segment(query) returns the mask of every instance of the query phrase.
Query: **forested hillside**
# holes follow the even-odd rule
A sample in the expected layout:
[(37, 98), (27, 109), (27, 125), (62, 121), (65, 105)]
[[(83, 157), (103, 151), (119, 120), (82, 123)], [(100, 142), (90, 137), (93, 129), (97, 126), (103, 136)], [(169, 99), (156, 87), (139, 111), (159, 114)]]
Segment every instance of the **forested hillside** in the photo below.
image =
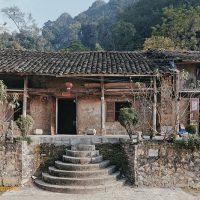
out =
[(15, 22), (18, 30), (17, 32), (10, 33), (6, 30), (6, 26), (1, 27), (0, 38), (0, 47), (32, 49), (36, 50), (59, 51), (111, 50), (128, 51), (133, 50), (153, 48), (196, 50), (200, 50), (200, 0), (111, 0), (107, 3), (101, 0), (97, 0), (84, 12), (73, 18), (67, 12), (60, 15), (56, 21), (49, 21), (45, 23), (41, 30), (36, 26), (34, 21), (30, 15), (26, 16), (19, 8), (15, 7), (2, 9), (2, 12), (11, 20)]

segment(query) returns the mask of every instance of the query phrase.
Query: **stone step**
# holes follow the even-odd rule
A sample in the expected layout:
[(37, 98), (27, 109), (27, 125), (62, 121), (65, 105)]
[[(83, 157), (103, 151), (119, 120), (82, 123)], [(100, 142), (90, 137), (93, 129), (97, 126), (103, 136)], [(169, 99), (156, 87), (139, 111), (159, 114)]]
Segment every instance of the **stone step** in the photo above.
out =
[(97, 164), (80, 164), (66, 163), (59, 161), (55, 161), (55, 164), (56, 168), (63, 170), (72, 171), (84, 171), (89, 170), (89, 171), (93, 170), (97, 170), (108, 167), (110, 165), (110, 161), (106, 160), (104, 161), (103, 161)]
[(75, 164), (85, 164), (94, 163), (98, 163), (102, 162), (103, 158), (102, 156), (90, 157), (72, 157), (64, 155), (63, 156), (63, 161), (66, 162), (72, 163)]
[(88, 145), (80, 144), (78, 145), (73, 145), (71, 148), (72, 151), (95, 151), (95, 145)]
[(125, 184), (125, 180), (121, 180), (114, 182), (110, 184), (106, 184), (102, 186), (70, 186), (56, 185), (50, 184), (38, 179), (37, 179), (34, 181), (37, 186), (42, 189), (53, 192), (65, 193), (72, 194), (89, 194), (99, 192), (105, 192), (115, 190)]
[(92, 151), (80, 151), (66, 150), (66, 154), (67, 156), (76, 157), (92, 157), (99, 156), (99, 151), (98, 150)]
[(47, 183), (58, 185), (76, 186), (99, 186), (107, 184), (110, 184), (114, 182), (119, 179), (120, 175), (120, 172), (117, 172), (111, 175), (103, 176), (92, 178), (71, 178), (61, 177), (53, 176), (47, 173), (42, 173), (42, 180)]
[(109, 175), (115, 172), (116, 168), (115, 166), (109, 166), (108, 168), (96, 170), (90, 171), (71, 171), (61, 170), (54, 167), (49, 167), (49, 174), (53, 176), (63, 177), (76, 178), (87, 178), (96, 177), (100, 176)]

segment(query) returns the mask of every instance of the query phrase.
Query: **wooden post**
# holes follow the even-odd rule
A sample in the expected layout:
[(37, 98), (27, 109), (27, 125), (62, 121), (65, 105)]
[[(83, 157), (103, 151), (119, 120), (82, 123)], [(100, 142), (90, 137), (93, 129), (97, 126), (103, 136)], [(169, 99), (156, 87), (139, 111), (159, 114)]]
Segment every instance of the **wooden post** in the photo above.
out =
[(104, 83), (104, 79), (102, 76), (101, 81), (101, 133), (104, 134), (105, 132), (105, 92)]
[(176, 114), (175, 118), (176, 122), (175, 126), (176, 128), (176, 133), (178, 134), (179, 132), (180, 116), (179, 117), (180, 106), (180, 102), (179, 104), (180, 100), (179, 98), (180, 92), (180, 75), (179, 71), (177, 71), (176, 76), (176, 88), (175, 103), (175, 108), (176, 106), (175, 110), (175, 114)]
[(156, 127), (157, 121), (157, 86), (156, 77), (153, 78), (154, 93), (153, 109), (153, 134), (154, 136), (157, 132), (157, 127), (156, 129), (157, 125)]
[(23, 117), (26, 117), (27, 113), (27, 104), (28, 90), (28, 79), (27, 75), (24, 79), (24, 85), (23, 100)]

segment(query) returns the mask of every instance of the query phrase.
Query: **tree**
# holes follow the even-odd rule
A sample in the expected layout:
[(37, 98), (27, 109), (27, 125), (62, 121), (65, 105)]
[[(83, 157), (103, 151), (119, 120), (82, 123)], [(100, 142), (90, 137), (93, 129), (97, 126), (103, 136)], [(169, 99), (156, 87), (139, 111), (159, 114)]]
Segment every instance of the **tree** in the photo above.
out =
[(14, 6), (12, 7), (8, 7), (4, 8), (1, 10), (15, 25), (18, 30), (19, 31), (15, 32), (12, 34), (15, 39), (16, 42), (22, 47), (26, 49), (43, 50), (49, 50), (50, 48), (48, 43), (43, 37), (39, 28), (36, 26), (35, 21), (32, 17), (32, 15), (31, 14), (27, 14), (27, 15), (21, 11), (18, 7)]
[(176, 48), (175, 44), (174, 43), (170, 38), (161, 36), (152, 36), (151, 38), (147, 38), (144, 43), (144, 50), (153, 49), (158, 49), (171, 50), (175, 50)]
[(77, 41), (72, 41), (68, 47), (67, 48), (63, 48), (62, 52), (63, 51), (72, 52), (79, 52), (88, 51), (88, 48), (87, 48), (81, 43)]
[(10, 109), (14, 109), (18, 104), (18, 96), (19, 98), (18, 94), (14, 93), (12, 94), (8, 94), (7, 92), (7, 88), (3, 81), (1, 79), (0, 81), (0, 104), (3, 108), (2, 107), (2, 112), (1, 112), (3, 116), (1, 116), (1, 120), (3, 120), (3, 122), (9, 121), (12, 117), (12, 113), (10, 116), (9, 112), (10, 114)]
[(129, 23), (122, 21), (120, 21), (115, 24), (114, 25), (112, 29), (112, 34), (114, 45), (114, 50), (119, 50), (117, 51), (124, 50), (133, 50), (134, 44), (134, 38), (136, 31), (134, 27), (131, 23)]
[(132, 140), (132, 136), (134, 133), (134, 126), (138, 123), (139, 119), (136, 112), (133, 108), (122, 108), (121, 110), (120, 108), (119, 118), (118, 120), (120, 123), (126, 130), (130, 138), (130, 140)]
[(173, 6), (173, 8), (177, 8), (177, 7), (185, 5), (188, 7), (192, 6), (195, 7), (199, 5), (200, 5), (200, 1), (194, 0), (139, 0), (134, 3), (126, 8), (119, 16), (120, 19), (126, 22), (133, 24), (136, 30), (135, 41), (134, 49), (142, 49), (145, 39), (151, 37), (152, 31), (151, 27), (153, 27), (157, 25), (158, 24), (162, 23), (162, 17), (164, 17), (163, 8)]
[(14, 36), (7, 32), (4, 32), (0, 34), (0, 48), (4, 48), (19, 49), (23, 49), (23, 48), (16, 40)]
[(163, 10), (164, 14), (164, 19), (163, 17), (162, 22), (160, 25), (156, 25), (153, 29), (153, 36), (161, 36), (166, 37), (170, 39), (174, 42), (175, 46), (179, 47), (180, 49), (193, 50), (199, 50), (200, 48), (200, 6), (194, 7), (189, 7), (184, 6), (176, 8), (170, 7), (166, 8)]

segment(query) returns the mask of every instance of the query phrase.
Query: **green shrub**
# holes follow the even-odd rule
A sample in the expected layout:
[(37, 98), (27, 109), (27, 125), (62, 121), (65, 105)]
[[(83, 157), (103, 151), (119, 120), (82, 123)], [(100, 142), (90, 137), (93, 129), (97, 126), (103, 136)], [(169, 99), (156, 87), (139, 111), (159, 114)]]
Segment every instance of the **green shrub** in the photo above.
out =
[(188, 138), (183, 138), (180, 140), (175, 140), (174, 143), (175, 147), (180, 148), (178, 149), (182, 148), (185, 149), (189, 149), (193, 151), (195, 150), (199, 150), (200, 148), (200, 137), (196, 136), (192, 136)]
[(34, 122), (33, 118), (29, 115), (25, 116), (27, 117), (21, 116), (19, 117), (16, 122), (17, 125), (21, 131), (22, 136), (24, 137), (28, 135), (28, 134), (31, 130)]
[(189, 134), (195, 134), (196, 133), (196, 129), (195, 126), (191, 125), (187, 125), (185, 129)]
[(17, 137), (16, 136), (15, 141), (27, 141), (27, 144), (30, 145), (32, 141), (33, 140), (29, 137), (25, 136), (19, 136), (21, 137)]
[(118, 121), (120, 122), (120, 123), (126, 130), (131, 140), (132, 140), (133, 131), (133, 127), (137, 124), (139, 120), (138, 116), (136, 112), (133, 108), (123, 108), (121, 109), (120, 110)]

